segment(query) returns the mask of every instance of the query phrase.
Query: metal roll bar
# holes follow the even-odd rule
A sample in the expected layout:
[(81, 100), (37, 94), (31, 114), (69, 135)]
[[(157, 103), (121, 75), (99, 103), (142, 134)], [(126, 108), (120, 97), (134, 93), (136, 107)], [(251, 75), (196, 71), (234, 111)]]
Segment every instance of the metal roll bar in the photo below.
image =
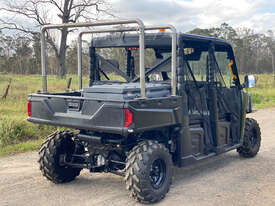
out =
[(45, 34), (46, 30), (51, 29), (65, 28), (80, 27), (101, 26), (113, 25), (128, 24), (134, 24), (132, 23), (138, 24), (139, 36), (140, 58), (140, 77), (141, 97), (145, 99), (145, 79), (144, 58), (144, 26), (143, 22), (139, 19), (130, 19), (128, 20), (104, 21), (94, 22), (81, 23), (67, 24), (60, 24), (46, 25), (41, 28), (41, 62), (42, 68), (43, 88), (43, 92), (46, 93), (47, 91), (47, 85), (46, 64), (46, 41)]
[[(177, 39), (177, 35), (175, 27), (171, 25), (160, 25), (158, 26), (147, 26), (143, 29), (146, 30), (150, 30), (167, 29), (171, 30), (172, 42), (171, 60), (172, 58), (171, 64), (172, 82), (171, 80), (172, 95), (176, 95), (176, 55)], [(79, 90), (83, 89), (82, 88), (82, 36), (85, 34), (101, 33), (114, 32), (122, 32), (133, 31), (137, 31), (137, 28), (126, 28), (122, 29), (117, 29), (97, 30), (87, 31), (83, 31), (79, 33), (78, 38), (78, 72), (79, 86)], [(145, 76), (142, 81), (141, 75), (140, 78), (140, 82), (141, 88), (145, 87)], [(144, 73), (140, 71), (140, 75)], [(141, 95), (142, 98), (146, 97)]]
[(126, 28), (124, 29), (107, 29), (97, 30), (83, 31), (79, 33), (78, 38), (78, 82), (79, 90), (83, 89), (82, 88), (82, 36), (85, 34), (103, 33), (114, 32), (121, 32), (134, 31), (138, 31), (138, 29), (136, 28)]

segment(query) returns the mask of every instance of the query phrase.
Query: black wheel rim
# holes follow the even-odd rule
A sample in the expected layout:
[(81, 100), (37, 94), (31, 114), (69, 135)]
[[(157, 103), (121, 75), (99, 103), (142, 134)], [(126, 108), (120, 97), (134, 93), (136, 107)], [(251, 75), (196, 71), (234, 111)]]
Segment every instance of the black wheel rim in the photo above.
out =
[(165, 180), (166, 176), (166, 166), (165, 162), (161, 159), (156, 159), (151, 166), (150, 171), (150, 176), (149, 176), (151, 184), (154, 187), (152, 188), (159, 189), (161, 187)]
[(258, 145), (258, 140), (257, 133), (254, 129), (253, 131), (249, 138), (252, 149), (253, 148), (257, 145)]

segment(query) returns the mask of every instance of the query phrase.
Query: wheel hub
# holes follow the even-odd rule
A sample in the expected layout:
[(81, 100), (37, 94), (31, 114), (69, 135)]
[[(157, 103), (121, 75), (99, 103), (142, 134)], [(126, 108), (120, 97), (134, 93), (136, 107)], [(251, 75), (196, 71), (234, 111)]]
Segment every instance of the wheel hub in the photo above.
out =
[(151, 166), (150, 171), (150, 176), (149, 176), (151, 184), (153, 187), (153, 188), (157, 189), (160, 188), (164, 181), (166, 177), (166, 165), (164, 161), (160, 159), (156, 159)]
[(258, 144), (258, 140), (257, 136), (256, 131), (253, 131), (253, 132), (250, 136), (249, 138), (250, 144), (253, 148)]

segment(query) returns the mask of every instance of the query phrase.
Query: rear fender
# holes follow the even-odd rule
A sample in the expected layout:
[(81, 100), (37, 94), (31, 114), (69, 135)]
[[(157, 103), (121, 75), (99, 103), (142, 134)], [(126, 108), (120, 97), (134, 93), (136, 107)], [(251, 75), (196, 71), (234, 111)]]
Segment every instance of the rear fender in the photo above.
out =
[(139, 99), (127, 102), (126, 101), (125, 107), (130, 109), (133, 114), (133, 125), (130, 127), (136, 132), (141, 132), (155, 129), (168, 126), (179, 124), (182, 122), (181, 99), (182, 98), (174, 96), (176, 97), (169, 97), (149, 99)]

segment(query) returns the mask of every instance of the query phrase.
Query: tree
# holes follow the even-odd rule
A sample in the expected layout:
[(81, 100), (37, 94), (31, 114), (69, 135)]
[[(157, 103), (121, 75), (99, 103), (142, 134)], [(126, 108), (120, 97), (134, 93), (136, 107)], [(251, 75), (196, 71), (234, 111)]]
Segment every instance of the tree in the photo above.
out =
[(214, 35), (213, 35), (211, 30), (210, 29), (206, 29), (196, 28), (192, 30), (187, 33), (201, 35), (205, 36), (209, 36), (214, 37)]
[(274, 34), (272, 30), (268, 30), (269, 39), (268, 37), (267, 40), (268, 46), (270, 53), (271, 51), (272, 64), (272, 66), (273, 76), (275, 72), (274, 61), (274, 53), (275, 47), (274, 40), (273, 38)]
[[(0, 0), (4, 6), (0, 10), (6, 12), (9, 16), (13, 16), (17, 17), (22, 18), (21, 21), (17, 21), (16, 19), (4, 18), (0, 19), (0, 30), (3, 29), (15, 30), (29, 34), (36, 35), (38, 34), (37, 28), (44, 25), (54, 23), (72, 23), (82, 21), (89, 21), (93, 20), (98, 19), (99, 14), (103, 13), (111, 15), (108, 11), (107, 4), (105, 0), (21, 0), (23, 1), (15, 0)], [(67, 38), (68, 34), (74, 30), (69, 30), (68, 28), (60, 29), (61, 34), (58, 42), (57, 40), (52, 32), (47, 31), (47, 41), (51, 46), (54, 51), (57, 62), (58, 74), (59, 76), (64, 78), (66, 74), (66, 69), (65, 60), (67, 47)], [(17, 22), (24, 22), (23, 19), (27, 21), (27, 23), (15, 23)]]
[(197, 28), (189, 32), (191, 33), (221, 38), (229, 41), (233, 47), (235, 55), (236, 62), (240, 73), (257, 73), (272, 72), (272, 66), (274, 62), (274, 58), (272, 64), (272, 57), (274, 56), (269, 54), (275, 52), (275, 42), (270, 31), (267, 34), (269, 35), (255, 33), (254, 29), (246, 28), (239, 28), (235, 29), (226, 23), (222, 23), (219, 27), (214, 27), (206, 29)]
[(75, 41), (73, 41), (67, 51), (67, 57), (66, 62), (68, 66), (67, 67), (68, 73), (75, 74), (77, 73), (77, 42)]
[(41, 40), (40, 38), (40, 34), (35, 34), (33, 35), (32, 44), (33, 56), (33, 60), (37, 68), (40, 68), (41, 66), (41, 53), (40, 44)]
[(11, 36), (7, 36), (2, 34), (0, 37), (0, 48), (1, 52), (0, 65), (0, 71), (3, 72), (12, 72), (12, 56), (15, 52), (15, 43), (16, 43), (15, 39)]
[(24, 74), (28, 73), (29, 66), (29, 62), (32, 57), (32, 50), (30, 46), (30, 39), (27, 39), (29, 38), (18, 36), (20, 37), (16, 38), (14, 60), (15, 65), (14, 69), (16, 69), (18, 70), (13, 73), (17, 73)]

